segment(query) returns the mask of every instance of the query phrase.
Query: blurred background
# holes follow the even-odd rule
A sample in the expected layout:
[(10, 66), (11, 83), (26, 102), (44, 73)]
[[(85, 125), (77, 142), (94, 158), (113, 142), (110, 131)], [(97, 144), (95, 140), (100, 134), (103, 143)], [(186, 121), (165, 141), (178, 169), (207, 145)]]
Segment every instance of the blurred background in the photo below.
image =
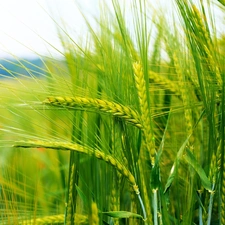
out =
[(36, 57), (37, 53), (41, 55), (59, 55), (61, 54), (57, 51), (61, 49), (61, 45), (57, 33), (57, 28), (56, 24), (64, 24), (69, 29), (71, 28), (74, 38), (78, 37), (80, 33), (85, 33), (85, 28), (80, 9), (87, 17), (91, 16), (95, 17), (98, 13), (98, 0), (84, 0), (80, 1), (66, 0), (19, 0), (21, 1), (13, 0), (0, 0), (0, 57), (12, 57), (16, 56), (29, 58)]

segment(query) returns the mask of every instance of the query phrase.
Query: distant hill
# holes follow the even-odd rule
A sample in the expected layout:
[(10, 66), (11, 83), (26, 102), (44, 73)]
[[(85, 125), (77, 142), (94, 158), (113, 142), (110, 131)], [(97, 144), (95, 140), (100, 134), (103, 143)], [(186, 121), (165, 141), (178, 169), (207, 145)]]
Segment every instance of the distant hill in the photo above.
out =
[(42, 61), (42, 60), (37, 58), (38, 59), (29, 59), (31, 60), (25, 59), (18, 61), (11, 59), (0, 60), (0, 78), (4, 78), (16, 76), (39, 76), (45, 72), (43, 71), (44, 65)]

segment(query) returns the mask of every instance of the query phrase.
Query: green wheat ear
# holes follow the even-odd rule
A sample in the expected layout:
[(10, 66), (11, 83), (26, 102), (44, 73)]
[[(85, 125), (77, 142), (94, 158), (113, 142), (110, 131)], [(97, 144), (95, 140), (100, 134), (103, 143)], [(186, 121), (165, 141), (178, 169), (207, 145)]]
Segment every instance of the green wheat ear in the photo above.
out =
[(126, 178), (133, 188), (133, 189), (137, 195), (143, 211), (143, 218), (146, 219), (146, 214), (144, 205), (141, 198), (139, 189), (137, 184), (136, 183), (135, 178), (131, 172), (121, 163), (114, 157), (103, 152), (97, 149), (95, 149), (77, 144), (68, 143), (60, 142), (37, 141), (36, 141), (22, 141), (14, 144), (13, 147), (22, 148), (45, 148), (57, 150), (74, 151), (80, 153), (86, 154), (94, 157), (100, 160), (104, 161), (112, 166)]
[(75, 151), (81, 153), (90, 155), (95, 157), (98, 159), (102, 160), (111, 165), (124, 176), (125, 176), (133, 188), (136, 193), (139, 194), (139, 190), (134, 177), (130, 171), (121, 163), (114, 157), (103, 152), (97, 149), (95, 149), (77, 144), (68, 143), (62, 142), (58, 142), (38, 141), (21, 141), (13, 145), (13, 147), (22, 148), (45, 148), (57, 150), (71, 151)]
[(149, 104), (147, 98), (147, 87), (142, 66), (140, 62), (137, 62), (133, 63), (134, 76), (135, 84), (137, 89), (137, 93), (139, 98), (139, 104), (141, 116), (141, 121), (143, 125), (143, 132), (145, 140), (145, 142), (149, 155), (151, 162), (151, 163), (154, 167), (155, 161), (155, 155), (156, 153), (155, 148), (154, 135), (152, 129), (152, 124)]
[(48, 97), (47, 99), (42, 102), (47, 105), (48, 105), (64, 107), (73, 108), (78, 108), (81, 110), (94, 110), (92, 109), (98, 110), (101, 112), (110, 114), (113, 116), (123, 119), (127, 122), (139, 128), (140, 129), (142, 129), (142, 124), (141, 124), (139, 116), (137, 112), (129, 107), (113, 102), (105, 100), (99, 99), (79, 97)]

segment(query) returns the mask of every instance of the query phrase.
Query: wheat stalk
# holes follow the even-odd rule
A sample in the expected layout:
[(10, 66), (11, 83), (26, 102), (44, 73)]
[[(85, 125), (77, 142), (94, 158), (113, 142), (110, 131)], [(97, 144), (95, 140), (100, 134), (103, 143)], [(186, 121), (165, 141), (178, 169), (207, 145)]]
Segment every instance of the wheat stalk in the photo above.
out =
[[(135, 196), (134, 192), (131, 192), (131, 211), (133, 212), (137, 212), (137, 205), (135, 200), (136, 196)], [(132, 225), (138, 225), (138, 222), (134, 217), (131, 221)]]
[(112, 115), (123, 119), (129, 123), (139, 128), (140, 129), (142, 129), (142, 124), (141, 124), (139, 116), (137, 112), (129, 107), (113, 102), (105, 100), (97, 99), (98, 98), (78, 97), (49, 97), (42, 103), (49, 105), (58, 106), (62, 106), (72, 108), (80, 107), (81, 110), (96, 109), (102, 112), (108, 113), (112, 114)]
[[(222, 181), (221, 188), (222, 186), (221, 191), (221, 224), (225, 224), (225, 179), (224, 179)], [(223, 179), (225, 176), (225, 169), (224, 170), (223, 168), (223, 173), (222, 175)], [(225, 163), (224, 163), (223, 167), (225, 168)]]
[[(120, 209), (120, 188), (122, 177), (122, 175), (118, 172), (116, 171), (113, 175), (116, 182), (113, 182), (113, 186), (111, 191), (110, 204), (110, 210), (113, 211), (119, 211)], [(127, 166), (127, 160), (124, 155), (124, 152), (122, 151), (121, 140), (121, 133), (120, 128), (119, 128), (117, 123), (113, 119), (112, 124), (111, 140), (112, 142), (112, 153), (115, 154), (120, 154), (124, 161), (125, 162), (124, 165)], [(114, 225), (119, 225), (119, 220), (117, 219), (115, 220), (113, 220)]]
[(203, 215), (203, 219), (205, 222), (205, 224), (210, 224), (211, 222), (211, 217), (213, 204), (213, 200), (215, 193), (215, 186), (218, 178), (218, 174), (220, 170), (220, 159), (221, 157), (220, 152), (221, 146), (221, 142), (220, 142), (217, 148), (217, 152), (212, 154), (212, 158), (211, 160), (209, 174), (209, 178), (212, 184), (212, 191), (208, 192), (205, 198), (205, 206), (208, 206), (208, 211), (204, 211)]
[[(139, 175), (140, 173), (141, 183), (141, 190), (143, 194), (143, 197), (147, 214), (147, 221), (149, 224), (150, 225), (154, 224), (152, 223), (153, 219), (151, 205), (151, 199), (149, 195), (149, 189), (148, 191), (149, 185), (145, 176), (146, 172), (145, 171), (146, 165), (144, 165), (144, 162), (146, 162), (146, 157), (145, 159), (144, 152), (142, 151), (140, 151), (140, 156), (138, 161)], [(144, 147), (143, 145), (142, 148)]]
[[(74, 163), (71, 168), (70, 181), (69, 187), (68, 202), (66, 205), (66, 215), (65, 222), (66, 220), (66, 225), (71, 225), (73, 220), (72, 209), (72, 202), (75, 200), (71, 198), (73, 197), (73, 193), (72, 195), (73, 188), (74, 178)], [(77, 203), (75, 202), (73, 203), (75, 204)]]

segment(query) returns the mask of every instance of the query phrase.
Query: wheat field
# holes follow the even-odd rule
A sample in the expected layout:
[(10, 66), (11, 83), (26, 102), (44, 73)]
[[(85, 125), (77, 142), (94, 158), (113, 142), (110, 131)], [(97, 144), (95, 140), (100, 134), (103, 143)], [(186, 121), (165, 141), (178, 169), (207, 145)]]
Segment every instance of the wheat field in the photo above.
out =
[[(225, 224), (225, 185), (224, 126), (225, 122), (224, 75), (224, 34), (217, 30), (215, 7), (224, 14), (225, 10), (225, 1), (208, 1), (174, 0), (173, 19), (168, 22), (167, 15), (160, 11), (152, 14), (152, 6), (149, 1), (131, 0), (126, 7), (117, 0), (112, 0), (113, 12), (111, 12), (104, 1), (100, 1), (102, 11), (97, 19), (98, 29), (94, 30), (84, 14), (84, 20), (89, 30), (87, 43), (80, 44), (58, 24), (58, 33), (64, 50), (61, 60), (42, 56), (43, 66), (38, 74), (32, 69), (27, 68), (23, 59), (17, 59), (13, 62), (25, 70), (28, 74), (9, 72), (12, 76), (7, 78), (0, 74), (0, 96), (0, 156), (1, 165), (0, 182), (0, 224), (30, 225), (41, 224), (138, 225), (136, 224), (155, 225)], [(132, 22), (126, 18), (128, 10), (132, 15)]]

